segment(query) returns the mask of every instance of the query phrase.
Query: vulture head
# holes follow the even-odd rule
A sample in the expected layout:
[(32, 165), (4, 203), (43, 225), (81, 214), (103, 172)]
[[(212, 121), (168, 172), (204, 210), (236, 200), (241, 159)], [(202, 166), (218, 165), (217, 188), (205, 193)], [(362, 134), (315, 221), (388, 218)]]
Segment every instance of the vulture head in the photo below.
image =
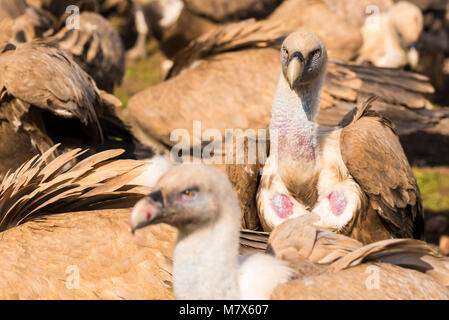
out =
[(390, 13), (390, 19), (392, 26), (396, 31), (401, 45), (407, 52), (408, 62), (412, 68), (417, 67), (419, 57), (416, 45), (423, 30), (423, 16), (421, 10), (415, 5), (406, 1), (401, 1), (391, 8)]
[(303, 31), (299, 31), (291, 34), (284, 40), (281, 51), (281, 62), (283, 75), (293, 90), (304, 85), (309, 84), (320, 78), (321, 75), (326, 72), (327, 58), (327, 54), (325, 46), (319, 37), (311, 32)]
[[(185, 164), (174, 167), (163, 176), (160, 179), (156, 185), (153, 192), (148, 195), (136, 204), (131, 215), (131, 226), (133, 234), (136, 230), (146, 226), (161, 223), (166, 223), (175, 227), (187, 233), (212, 223), (221, 217), (222, 214), (232, 214), (241, 212), (238, 207), (230, 213), (226, 210), (222, 210), (224, 199), (229, 199), (229, 197), (235, 197), (235, 199), (231, 199), (230, 203), (238, 203), (236, 196), (226, 175), (213, 167), (200, 164)], [(235, 220), (239, 221), (240, 217), (231, 217)]]

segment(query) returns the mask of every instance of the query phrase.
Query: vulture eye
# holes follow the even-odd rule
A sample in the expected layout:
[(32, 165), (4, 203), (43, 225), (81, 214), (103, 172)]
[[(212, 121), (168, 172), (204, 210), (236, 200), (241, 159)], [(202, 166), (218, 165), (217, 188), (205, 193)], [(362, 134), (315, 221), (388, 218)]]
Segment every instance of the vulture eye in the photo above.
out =
[(317, 50), (312, 51), (309, 56), (309, 60), (312, 62), (315, 62), (320, 58), (321, 54), (321, 50), (319, 49), (315, 49)]
[(286, 58), (290, 57), (289, 56), (289, 53), (287, 49), (285, 48), (283, 48), (282, 51), (283, 56)]
[(189, 189), (187, 189), (181, 192), (181, 196), (183, 200), (190, 201), (195, 199), (197, 195), (197, 190)]

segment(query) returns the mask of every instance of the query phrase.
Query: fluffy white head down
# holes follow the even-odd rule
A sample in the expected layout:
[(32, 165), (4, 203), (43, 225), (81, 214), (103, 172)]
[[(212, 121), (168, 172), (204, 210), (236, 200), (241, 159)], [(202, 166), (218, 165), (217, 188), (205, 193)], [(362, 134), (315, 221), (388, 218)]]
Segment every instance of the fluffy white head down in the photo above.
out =
[(143, 173), (128, 184), (133, 185), (144, 186), (152, 188), (155, 186), (160, 177), (166, 173), (174, 165), (167, 156), (154, 156), (156, 157), (144, 161), (148, 163), (145, 168)]

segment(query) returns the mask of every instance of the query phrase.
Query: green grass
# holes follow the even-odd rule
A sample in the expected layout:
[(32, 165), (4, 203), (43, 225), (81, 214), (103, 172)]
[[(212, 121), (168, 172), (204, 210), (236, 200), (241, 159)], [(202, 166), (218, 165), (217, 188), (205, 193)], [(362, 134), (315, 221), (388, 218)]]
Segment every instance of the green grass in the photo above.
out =
[(130, 98), (137, 93), (162, 81), (161, 69), (160, 67), (162, 59), (162, 56), (158, 48), (158, 44), (154, 39), (148, 43), (148, 50), (149, 54), (148, 58), (138, 61), (131, 61), (127, 60), (125, 74), (121, 86), (115, 88), (114, 94), (123, 103), (122, 108), (126, 108)]
[(445, 213), (449, 217), (449, 168), (415, 168), (413, 170), (422, 194), (425, 209), (432, 210), (432, 211)]

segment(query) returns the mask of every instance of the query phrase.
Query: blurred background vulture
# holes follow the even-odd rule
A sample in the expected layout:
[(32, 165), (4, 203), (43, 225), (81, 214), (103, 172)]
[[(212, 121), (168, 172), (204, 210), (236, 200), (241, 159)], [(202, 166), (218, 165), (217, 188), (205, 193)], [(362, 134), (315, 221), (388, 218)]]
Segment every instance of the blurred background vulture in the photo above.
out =
[(257, 196), (257, 207), (260, 220), (265, 231), (270, 231), (286, 220), (312, 212), (320, 218), (315, 224), (322, 228), (328, 228), (352, 237), (364, 243), (393, 238), (422, 238), (424, 230), (424, 216), (420, 192), (414, 176), (391, 123), (385, 118), (370, 110), (371, 99), (358, 104), (356, 109), (345, 116), (337, 127), (329, 128), (318, 127), (316, 122), (328, 59), (325, 45), (315, 34), (305, 31), (299, 31), (289, 35), (283, 42), (281, 52), (281, 71), (272, 106), (270, 124), (270, 154), (264, 166)]
[(51, 41), (60, 49), (71, 54), (74, 59), (82, 68), (86, 72), (93, 78), (99, 88), (112, 93), (115, 86), (120, 85), (125, 71), (125, 51), (120, 36), (101, 15), (90, 12), (82, 12), (79, 17), (80, 29), (72, 29), (65, 26), (55, 35), (46, 40)]
[(0, 264), (5, 269), (1, 280), (0, 299), (172, 299), (171, 250), (176, 234), (169, 226), (160, 226), (145, 234), (132, 237), (128, 227), (130, 210), (125, 208), (129, 208), (140, 198), (149, 192), (149, 187), (136, 185), (132, 182), (144, 172), (145, 162), (134, 160), (116, 160), (123, 150), (110, 150), (93, 155), (73, 165), (86, 150), (77, 149), (55, 156), (56, 145), (40, 155), (36, 156), (22, 164), (16, 171), (9, 172), (0, 183), (0, 227), (2, 239), (2, 258)]
[(91, 146), (97, 150), (106, 142), (111, 146), (117, 143), (119, 138), (123, 146), (133, 149), (134, 140), (127, 127), (115, 114), (114, 105), (118, 103), (116, 98), (104, 92), (99, 91), (94, 81), (64, 52), (44, 42), (38, 40), (14, 46), (10, 43), (0, 55), (0, 113), (2, 136), (5, 137), (1, 146), (0, 158), (1, 176), (9, 169), (15, 169), (18, 165), (36, 154), (40, 154), (55, 143), (62, 142), (65, 149), (82, 145)]

